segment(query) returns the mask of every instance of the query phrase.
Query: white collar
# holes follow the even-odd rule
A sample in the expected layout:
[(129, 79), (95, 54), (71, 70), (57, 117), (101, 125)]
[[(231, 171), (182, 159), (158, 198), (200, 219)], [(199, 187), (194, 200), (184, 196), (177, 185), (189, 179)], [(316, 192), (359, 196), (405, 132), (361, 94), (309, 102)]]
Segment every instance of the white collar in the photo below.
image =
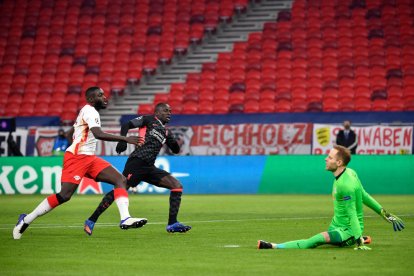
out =
[(166, 126), (156, 117), (158, 116), (154, 116), (155, 118), (156, 119), (157, 119), (160, 124), (164, 127)]

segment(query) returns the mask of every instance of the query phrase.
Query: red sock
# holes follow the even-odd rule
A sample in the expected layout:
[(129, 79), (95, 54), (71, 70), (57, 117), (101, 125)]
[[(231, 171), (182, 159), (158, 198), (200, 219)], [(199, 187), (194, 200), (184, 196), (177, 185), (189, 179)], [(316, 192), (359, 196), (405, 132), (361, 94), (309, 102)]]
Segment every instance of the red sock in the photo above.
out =
[(127, 193), (126, 189), (120, 188), (115, 188), (114, 191), (114, 198), (115, 200), (121, 197), (125, 197), (128, 198), (128, 191)]
[(59, 202), (57, 198), (56, 194), (52, 194), (54, 195), (49, 195), (51, 196), (47, 197), (47, 200), (51, 208), (54, 208), (59, 205)]

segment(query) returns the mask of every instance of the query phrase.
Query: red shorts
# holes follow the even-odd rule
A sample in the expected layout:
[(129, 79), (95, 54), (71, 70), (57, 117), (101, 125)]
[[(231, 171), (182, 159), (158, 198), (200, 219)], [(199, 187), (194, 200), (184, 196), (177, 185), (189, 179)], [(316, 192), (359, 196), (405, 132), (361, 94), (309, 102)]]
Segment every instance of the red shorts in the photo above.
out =
[(100, 172), (111, 165), (110, 163), (94, 155), (75, 155), (70, 152), (66, 152), (64, 156), (62, 173), (61, 180), (62, 183), (67, 182), (77, 184), (79, 184), (84, 176), (95, 179)]

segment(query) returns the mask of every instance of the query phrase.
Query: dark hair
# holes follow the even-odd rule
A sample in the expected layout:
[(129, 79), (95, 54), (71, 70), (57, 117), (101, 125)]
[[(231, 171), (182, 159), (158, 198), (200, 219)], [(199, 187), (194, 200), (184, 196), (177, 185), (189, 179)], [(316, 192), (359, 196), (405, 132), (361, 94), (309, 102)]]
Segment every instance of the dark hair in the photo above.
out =
[(99, 90), (102, 88), (95, 86), (91, 87), (90, 87), (86, 90), (85, 94), (86, 98), (88, 98), (92, 96), (95, 91)]
[(166, 105), (167, 107), (167, 103), (160, 102), (162, 103), (158, 103), (155, 107), (155, 111), (161, 111), (161, 109), (165, 107)]
[(349, 149), (339, 145), (334, 145), (333, 148), (337, 150), (337, 154), (335, 155), (339, 158), (338, 159), (342, 160), (345, 166), (349, 165), (348, 164), (351, 160), (351, 154)]

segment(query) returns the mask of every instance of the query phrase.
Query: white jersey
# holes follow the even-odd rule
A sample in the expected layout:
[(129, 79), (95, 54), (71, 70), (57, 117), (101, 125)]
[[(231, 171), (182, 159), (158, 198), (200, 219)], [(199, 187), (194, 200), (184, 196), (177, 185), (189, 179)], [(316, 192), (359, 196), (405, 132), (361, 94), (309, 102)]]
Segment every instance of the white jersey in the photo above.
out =
[(74, 124), (73, 142), (66, 150), (76, 155), (79, 154), (91, 155), (95, 155), (97, 140), (94, 136), (90, 129), (94, 127), (101, 127), (100, 116), (97, 110), (93, 106), (86, 104), (80, 111), (78, 116)]

